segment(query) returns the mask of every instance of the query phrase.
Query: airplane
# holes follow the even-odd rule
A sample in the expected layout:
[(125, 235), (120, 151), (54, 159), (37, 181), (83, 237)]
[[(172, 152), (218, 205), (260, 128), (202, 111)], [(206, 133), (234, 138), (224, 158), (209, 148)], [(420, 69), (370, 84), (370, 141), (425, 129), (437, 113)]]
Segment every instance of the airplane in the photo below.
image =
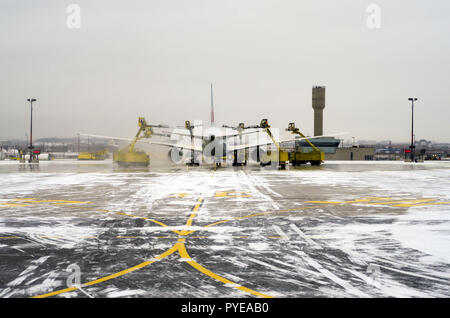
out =
[[(143, 118), (139, 118), (139, 126), (144, 126), (148, 129), (146, 131), (144, 127), (144, 134), (148, 138), (152, 135), (170, 137), (171, 142), (143, 139), (135, 140), (138, 136), (134, 139), (86, 134), (80, 133), (79, 136), (86, 136), (103, 139), (121, 140), (135, 142), (139, 142), (170, 147), (169, 156), (174, 162), (179, 163), (182, 159), (186, 159), (183, 150), (189, 151), (192, 155), (188, 164), (193, 165), (200, 165), (199, 157), (203, 158), (206, 162), (215, 164), (219, 167), (223, 161), (227, 159), (225, 155), (229, 153), (228, 146), (229, 139), (248, 134), (256, 133), (259, 131), (233, 132), (229, 132), (224, 127), (220, 127), (216, 124), (215, 119), (213, 93), (213, 86), (211, 83), (211, 101), (210, 126), (205, 128), (200, 124), (196, 123), (192, 124), (187, 120), (184, 127), (177, 127), (172, 132), (154, 132), (152, 128), (175, 128), (162, 125), (148, 125)], [(180, 131), (180, 128), (184, 129)]]
[[(216, 124), (214, 111), (213, 86), (211, 83), (210, 125), (204, 129), (202, 122), (192, 124), (187, 120), (184, 127), (177, 127), (172, 131), (154, 132), (152, 128), (175, 128), (170, 126), (158, 125), (148, 125), (143, 117), (139, 118), (139, 125), (141, 128), (135, 139), (94, 135), (90, 134), (80, 134), (80, 135), (107, 139), (133, 141), (133, 143), (140, 142), (156, 145), (165, 146), (170, 148), (168, 154), (174, 163), (179, 163), (183, 162), (190, 165), (200, 165), (203, 161), (207, 163), (212, 163), (219, 167), (231, 155), (235, 157), (239, 155), (240, 163), (246, 164), (245, 156), (242, 155), (242, 151), (247, 151), (253, 147), (258, 153), (261, 151), (260, 147), (265, 147), (276, 142), (274, 138), (268, 138), (267, 133), (261, 130), (268, 127), (267, 120), (263, 120), (264, 125), (257, 125), (245, 127), (242, 122), (236, 127), (225, 125), (220, 127)], [(285, 140), (278, 140), (282, 142), (297, 141), (303, 139), (312, 139), (322, 137), (331, 137), (337, 134), (324, 136), (317, 136), (306, 138), (292, 138)], [(170, 142), (148, 139), (153, 135), (170, 137)], [(250, 141), (246, 137), (244, 142), (242, 138), (253, 134), (257, 134), (256, 140)], [(141, 130), (144, 131), (144, 135), (139, 137)], [(187, 158), (187, 152), (190, 153), (190, 158)]]

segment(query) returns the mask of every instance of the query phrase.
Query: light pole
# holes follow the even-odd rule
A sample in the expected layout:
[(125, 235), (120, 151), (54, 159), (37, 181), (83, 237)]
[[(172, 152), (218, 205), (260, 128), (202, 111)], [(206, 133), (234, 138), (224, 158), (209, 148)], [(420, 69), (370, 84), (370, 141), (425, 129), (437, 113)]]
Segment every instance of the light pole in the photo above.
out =
[(25, 134), (26, 138), (25, 140), (25, 144), (22, 152), (21, 157), (22, 162), (25, 162), (26, 161), (25, 157), (26, 155), (26, 151), (28, 140), (28, 134)]
[(32, 135), (32, 120), (33, 106), (33, 102), (37, 101), (36, 99), (32, 98), (28, 98), (27, 101), (30, 102), (31, 111), (30, 122), (30, 146), (29, 144), (30, 154), (29, 163), (32, 163), (33, 155)]
[(412, 114), (411, 133), (411, 143), (410, 147), (411, 153), (411, 161), (414, 162), (415, 153), (414, 148), (415, 150), (414, 139), (414, 102), (418, 100), (417, 98), (408, 98), (409, 101), (411, 101), (412, 107)]

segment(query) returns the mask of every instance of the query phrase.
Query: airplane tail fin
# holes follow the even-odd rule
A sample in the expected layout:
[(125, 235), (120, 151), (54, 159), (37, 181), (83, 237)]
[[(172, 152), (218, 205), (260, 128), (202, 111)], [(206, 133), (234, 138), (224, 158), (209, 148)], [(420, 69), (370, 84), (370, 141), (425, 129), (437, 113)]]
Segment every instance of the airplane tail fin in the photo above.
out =
[(211, 82), (211, 125), (212, 127), (215, 123), (214, 112), (213, 95), (213, 86)]

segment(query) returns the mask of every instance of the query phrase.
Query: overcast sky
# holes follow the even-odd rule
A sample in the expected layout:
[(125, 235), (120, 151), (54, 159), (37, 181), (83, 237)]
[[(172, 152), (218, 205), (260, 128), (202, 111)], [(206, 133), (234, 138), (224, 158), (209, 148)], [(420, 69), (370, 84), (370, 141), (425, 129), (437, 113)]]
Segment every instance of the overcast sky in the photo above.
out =
[[(324, 111), (324, 133), (349, 132), (348, 138), (402, 141), (407, 142), (410, 137), (411, 106), (407, 99), (411, 96), (419, 98), (415, 111), (415, 138), (450, 142), (450, 0), (394, 0), (306, 0), (179, 0), (123, 1), (101, 0), (82, 1), (44, 0), (0, 0), (0, 138), (24, 138), (28, 132), (30, 107), (26, 100), (30, 96), (38, 99), (33, 112), (34, 137), (73, 137), (79, 132), (126, 137), (133, 135), (137, 129), (137, 118), (144, 115), (150, 123), (183, 124), (185, 119), (209, 121), (210, 83), (214, 84), (216, 119), (220, 124), (255, 124), (267, 117), (274, 127), (285, 128), (292, 120), (306, 133), (313, 133), (313, 111), (311, 105), (311, 90), (314, 85), (326, 85), (326, 107)], [(65, 10), (71, 3), (77, 3), (81, 9), (81, 28), (70, 29), (67, 24), (70, 13)], [(374, 13), (365, 11), (374, 2), (381, 10), (380, 29), (369, 28), (366, 21)]]

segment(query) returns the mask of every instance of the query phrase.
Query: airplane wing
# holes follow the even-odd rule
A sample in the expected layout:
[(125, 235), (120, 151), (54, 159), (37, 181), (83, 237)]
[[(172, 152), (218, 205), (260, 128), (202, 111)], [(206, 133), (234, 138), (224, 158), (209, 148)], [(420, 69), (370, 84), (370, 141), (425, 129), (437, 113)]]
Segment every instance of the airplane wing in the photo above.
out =
[(134, 140), (134, 139), (119, 137), (104, 136), (91, 134), (77, 133), (77, 135), (82, 136), (92, 137), (100, 139), (108, 139), (117, 140), (130, 141), (130, 142)]
[(229, 138), (230, 137), (237, 137), (243, 135), (251, 134), (255, 133), (259, 133), (261, 131), (257, 130), (254, 130), (256, 131), (247, 131), (239, 133), (225, 134), (222, 136), (221, 137)]
[[(137, 141), (137, 142), (164, 146), (174, 148), (179, 148), (188, 150), (192, 150), (202, 152), (202, 148), (201, 145), (193, 145), (189, 142), (183, 141), (168, 142), (158, 141), (146, 139), (142, 139)], [(119, 140), (132, 142), (134, 139), (119, 137), (103, 136), (99, 135), (85, 134), (79, 134), (77, 135), (83, 136), (87, 136), (102, 139), (106, 139)]]
[[(228, 148), (231, 151), (239, 150), (257, 147), (258, 146), (265, 146), (275, 143), (269, 138), (266, 140), (258, 142), (244, 144), (238, 145), (229, 145)], [(280, 143), (289, 142), (294, 142), (300, 140), (305, 140), (307, 139), (314, 143), (314, 139), (316, 139), (324, 137), (335, 137), (335, 136), (347, 134), (348, 133), (335, 133), (337, 134), (333, 134), (318, 136), (316, 136), (304, 138), (295, 138), (295, 136), (292, 137), (294, 138), (285, 139), (281, 139), (276, 142)]]
[[(170, 134), (183, 136), (190, 137), (191, 137), (191, 134), (188, 132), (165, 132), (163, 133), (170, 135), (168, 136), (172, 135)], [(202, 135), (200, 135), (192, 134), (192, 137), (202, 139), (206, 137)]]
[[(250, 134), (257, 133), (260, 131), (248, 131), (240, 133), (225, 134), (221, 135), (217, 135), (217, 137), (224, 138), (226, 138), (237, 137), (241, 135), (245, 135)], [(166, 132), (165, 130), (164, 134), (171, 134), (189, 137), (191, 137), (191, 134), (188, 132)], [(202, 139), (208, 136), (193, 134), (192, 134), (192, 137)]]
[(184, 142), (182, 141), (172, 142), (174, 143), (149, 140), (140, 140), (140, 142), (142, 142), (150, 144), (165, 146), (173, 148), (177, 148), (196, 151), (201, 152), (203, 151), (202, 146)]

